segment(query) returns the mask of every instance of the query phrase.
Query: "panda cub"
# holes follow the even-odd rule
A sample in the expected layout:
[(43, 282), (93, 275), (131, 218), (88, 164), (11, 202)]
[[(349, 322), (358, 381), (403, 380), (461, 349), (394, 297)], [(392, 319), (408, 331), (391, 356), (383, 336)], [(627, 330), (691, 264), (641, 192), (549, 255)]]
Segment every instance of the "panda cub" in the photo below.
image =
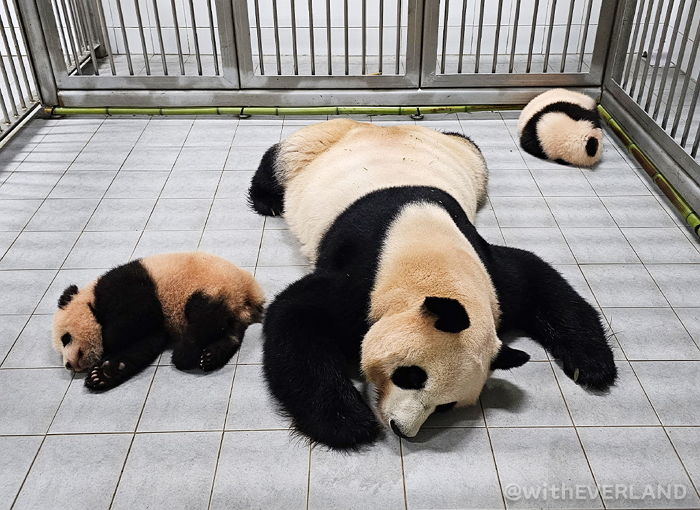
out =
[(52, 344), (62, 356), (66, 369), (78, 371), (90, 370), (84, 384), (92, 390), (107, 390), (120, 384), (149, 365), (169, 344), (173, 343), (172, 362), (178, 368), (184, 370), (198, 367), (205, 371), (215, 370), (226, 364), (239, 348), (247, 326), (261, 320), (265, 298), (260, 287), (250, 274), (222, 258), (200, 252), (163, 254), (141, 258), (111, 270), (81, 289), (74, 285), (68, 286), (60, 297), (53, 322)]
[(598, 162), (602, 154), (602, 132), (600, 118), (596, 108), (596, 101), (589, 96), (576, 92), (560, 88), (547, 91), (537, 96), (522, 110), (518, 123), (518, 132), (522, 148), (535, 157), (552, 160), (562, 164), (589, 167)]

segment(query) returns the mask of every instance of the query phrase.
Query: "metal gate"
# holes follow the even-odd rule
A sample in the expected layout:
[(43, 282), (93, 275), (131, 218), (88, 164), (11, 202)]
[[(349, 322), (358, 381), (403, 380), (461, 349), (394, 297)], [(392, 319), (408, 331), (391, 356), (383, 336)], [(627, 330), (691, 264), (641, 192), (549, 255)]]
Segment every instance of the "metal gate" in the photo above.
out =
[(170, 0), (22, 0), (23, 18), (40, 29), (41, 37), (32, 38), (45, 102), (67, 106), (298, 106), (523, 103), (542, 88), (554, 86), (589, 87), (592, 94), (599, 94), (616, 5), (612, 0)]

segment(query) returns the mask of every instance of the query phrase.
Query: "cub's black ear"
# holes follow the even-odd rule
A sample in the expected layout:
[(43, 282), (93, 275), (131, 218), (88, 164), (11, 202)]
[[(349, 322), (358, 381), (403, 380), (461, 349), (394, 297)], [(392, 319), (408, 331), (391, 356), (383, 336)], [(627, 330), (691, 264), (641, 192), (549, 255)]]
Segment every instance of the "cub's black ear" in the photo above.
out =
[(71, 285), (65, 289), (60, 297), (58, 301), (58, 308), (63, 309), (72, 299), (73, 295), (77, 294), (79, 290), (76, 285)]
[(423, 304), (422, 309), (424, 313), (437, 317), (434, 325), (437, 330), (452, 333), (457, 333), (469, 327), (470, 323), (468, 315), (465, 309), (459, 301), (451, 298), (437, 297), (426, 297)]
[(523, 365), (530, 360), (530, 355), (522, 350), (514, 349), (504, 344), (502, 344), (500, 351), (491, 363), (491, 370), (502, 369), (509, 369), (518, 367)]

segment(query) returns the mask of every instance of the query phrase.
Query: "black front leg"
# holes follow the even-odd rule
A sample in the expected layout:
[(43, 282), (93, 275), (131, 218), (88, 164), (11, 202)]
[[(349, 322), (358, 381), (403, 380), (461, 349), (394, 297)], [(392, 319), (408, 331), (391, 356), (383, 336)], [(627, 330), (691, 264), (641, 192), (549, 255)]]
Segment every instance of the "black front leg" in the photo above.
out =
[(104, 391), (117, 386), (144, 369), (163, 351), (168, 341), (164, 334), (154, 334), (135, 341), (120, 351), (105, 355), (99, 364), (91, 369), (85, 379), (85, 386), (95, 391)]
[(532, 253), (523, 250), (498, 246), (491, 246), (495, 270), (491, 270), (503, 312), (502, 329), (518, 329), (523, 330), (552, 354), (554, 358), (561, 360), (564, 372), (578, 384), (595, 389), (605, 389), (614, 383), (617, 373), (612, 353), (598, 312), (577, 293), (571, 286), (554, 268)]

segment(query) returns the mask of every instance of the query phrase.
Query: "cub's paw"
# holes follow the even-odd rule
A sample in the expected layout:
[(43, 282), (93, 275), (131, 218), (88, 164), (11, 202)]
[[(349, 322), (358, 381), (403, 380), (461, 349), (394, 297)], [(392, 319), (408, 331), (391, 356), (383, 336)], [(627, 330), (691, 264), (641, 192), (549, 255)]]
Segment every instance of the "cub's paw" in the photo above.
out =
[(582, 355), (576, 357), (572, 356), (565, 356), (562, 360), (562, 367), (566, 375), (579, 385), (595, 390), (605, 390), (614, 384), (617, 377), (617, 369), (613, 358), (612, 351), (602, 350), (594, 354)]
[(235, 338), (231, 338), (230, 340), (214, 343), (203, 349), (199, 365), (202, 370), (206, 372), (212, 371), (223, 367), (232, 357), (236, 352), (240, 346), (240, 341)]
[(127, 365), (123, 362), (106, 360), (101, 364), (94, 367), (89, 371), (85, 379), (85, 386), (94, 391), (104, 391), (112, 388), (122, 383), (127, 377), (126, 369)]

